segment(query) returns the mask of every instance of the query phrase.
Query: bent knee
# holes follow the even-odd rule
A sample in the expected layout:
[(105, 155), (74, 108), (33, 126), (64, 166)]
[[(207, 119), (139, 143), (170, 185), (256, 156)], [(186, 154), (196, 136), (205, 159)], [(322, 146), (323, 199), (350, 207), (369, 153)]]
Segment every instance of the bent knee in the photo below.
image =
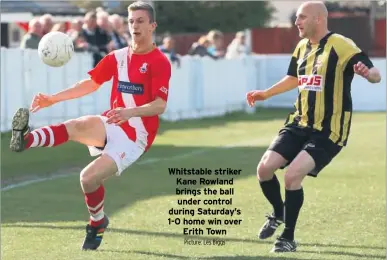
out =
[(104, 124), (100, 117), (96, 116), (85, 116), (75, 119), (69, 120), (64, 123), (68, 132), (69, 138), (70, 140), (79, 142), (83, 144), (95, 146), (104, 146), (106, 137), (106, 132)]
[(259, 181), (263, 181), (270, 180), (272, 177), (275, 171), (273, 168), (268, 165), (263, 161), (262, 161), (258, 164), (257, 169), (257, 177)]
[(285, 184), (286, 188), (290, 189), (299, 188), (302, 182), (306, 175), (314, 169), (314, 165), (315, 165), (313, 161), (308, 162), (303, 159), (299, 160), (297, 160), (292, 162), (289, 166), (285, 174)]
[(264, 156), (260, 162), (257, 167), (257, 177), (259, 181), (263, 181), (270, 180), (273, 176), (275, 171), (279, 168), (278, 164), (274, 163), (268, 156)]
[(276, 170), (277, 170), (281, 167), (286, 164), (286, 160), (279, 154), (275, 152), (271, 151), (267, 151), (263, 156), (260, 162), (257, 167), (257, 177), (259, 181), (264, 181), (272, 179), (273, 176)]
[(292, 166), (294, 167), (289, 167), (288, 171), (286, 172), (284, 177), (285, 187), (286, 189), (290, 189), (299, 188), (306, 174), (303, 172), (301, 168)]
[(290, 189), (295, 186), (298, 186), (300, 183), (300, 179), (298, 175), (287, 172), (284, 177), (285, 187), (286, 189)]
[(91, 122), (89, 121), (93, 120), (90, 118), (92, 117), (86, 116), (75, 119), (72, 119), (67, 121), (64, 123), (69, 133), (73, 133), (74, 134), (82, 132), (90, 128), (91, 126)]
[(80, 178), (80, 182), (82, 186), (82, 187), (86, 187), (93, 186), (99, 182), (99, 180), (95, 177), (97, 177), (97, 173), (91, 169), (85, 169), (81, 171)]

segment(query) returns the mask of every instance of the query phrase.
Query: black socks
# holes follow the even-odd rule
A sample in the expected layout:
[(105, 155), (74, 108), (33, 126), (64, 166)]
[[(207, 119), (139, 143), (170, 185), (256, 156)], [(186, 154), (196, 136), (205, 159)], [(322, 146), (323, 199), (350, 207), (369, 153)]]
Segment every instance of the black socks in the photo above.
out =
[(260, 185), (262, 189), (263, 193), (267, 199), (271, 204), (273, 207), (274, 211), (274, 215), (278, 218), (283, 218), (284, 212), (284, 204), (281, 196), (280, 185), (280, 184), (275, 174), (272, 179), (267, 181), (260, 182)]
[(294, 233), (296, 224), (300, 210), (303, 204), (304, 199), (304, 195), (303, 188), (302, 188), (298, 190), (285, 190), (285, 210), (284, 214), (285, 220), (285, 228), (280, 237), (285, 238), (289, 240), (294, 240)]

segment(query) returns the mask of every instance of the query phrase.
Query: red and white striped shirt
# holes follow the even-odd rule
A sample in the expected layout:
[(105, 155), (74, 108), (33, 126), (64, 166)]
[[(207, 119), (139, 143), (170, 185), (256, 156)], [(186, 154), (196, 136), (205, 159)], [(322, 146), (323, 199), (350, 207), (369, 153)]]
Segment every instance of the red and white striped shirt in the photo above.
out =
[[(111, 52), (105, 56), (89, 73), (92, 80), (98, 84), (102, 84), (108, 81), (113, 77), (113, 81), (110, 99), (110, 109), (103, 113), (104, 116), (112, 109), (119, 107), (127, 108), (140, 106), (152, 102), (158, 97), (166, 101), (168, 98), (169, 82), (171, 75), (171, 66), (169, 61), (165, 55), (157, 48), (146, 54), (138, 54), (132, 53), (128, 47)], [(156, 115), (148, 117), (135, 117), (131, 118), (120, 126), (125, 132), (129, 139), (135, 142), (146, 150), (148, 150), (154, 140), (158, 130), (159, 124), (159, 117)]]

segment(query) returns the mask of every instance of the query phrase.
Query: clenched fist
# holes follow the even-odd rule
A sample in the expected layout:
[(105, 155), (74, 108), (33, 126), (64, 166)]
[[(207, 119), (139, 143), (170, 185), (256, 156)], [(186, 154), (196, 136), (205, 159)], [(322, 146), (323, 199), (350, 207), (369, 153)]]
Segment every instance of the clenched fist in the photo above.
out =
[(368, 67), (361, 62), (358, 62), (358, 63), (354, 65), (354, 72), (359, 75), (365, 77), (363, 78), (367, 78), (369, 74), (369, 70)]

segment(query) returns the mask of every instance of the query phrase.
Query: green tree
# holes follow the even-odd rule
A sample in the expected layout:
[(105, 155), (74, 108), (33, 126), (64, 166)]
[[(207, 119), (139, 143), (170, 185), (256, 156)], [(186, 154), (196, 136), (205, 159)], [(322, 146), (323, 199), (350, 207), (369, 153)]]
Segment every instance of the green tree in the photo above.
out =
[(91, 0), (85, 1), (78, 0), (73, 2), (76, 6), (87, 11), (94, 10), (98, 7), (102, 7), (103, 5), (102, 1), (89, 1)]
[[(217, 29), (226, 32), (231, 32), (247, 28), (258, 27), (263, 27), (271, 20), (274, 9), (270, 6), (269, 2), (259, 1), (171, 1), (153, 1), (156, 12), (156, 19), (159, 26), (157, 30), (159, 34), (164, 32), (177, 33), (184, 33), (205, 32), (211, 29)], [(127, 6), (134, 1), (122, 1), (120, 9), (116, 11), (123, 15), (127, 15)]]

